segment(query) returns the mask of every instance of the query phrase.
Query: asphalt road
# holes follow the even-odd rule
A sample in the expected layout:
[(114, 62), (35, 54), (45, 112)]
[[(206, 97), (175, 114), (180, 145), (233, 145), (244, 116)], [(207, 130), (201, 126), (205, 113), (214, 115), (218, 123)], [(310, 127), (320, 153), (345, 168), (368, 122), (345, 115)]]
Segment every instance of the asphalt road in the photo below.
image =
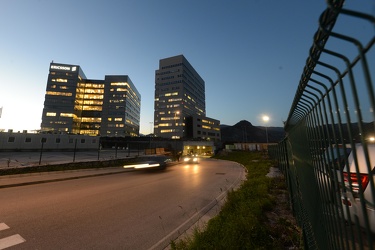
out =
[(183, 234), (185, 230), (204, 217), (217, 203), (225, 198), (226, 192), (238, 186), (245, 176), (243, 168), (237, 163), (210, 159), (206, 159), (197, 164), (179, 164), (162, 171), (136, 171), (79, 179), (0, 189), (0, 248), (15, 249), (163, 249), (168, 246), (171, 240)]

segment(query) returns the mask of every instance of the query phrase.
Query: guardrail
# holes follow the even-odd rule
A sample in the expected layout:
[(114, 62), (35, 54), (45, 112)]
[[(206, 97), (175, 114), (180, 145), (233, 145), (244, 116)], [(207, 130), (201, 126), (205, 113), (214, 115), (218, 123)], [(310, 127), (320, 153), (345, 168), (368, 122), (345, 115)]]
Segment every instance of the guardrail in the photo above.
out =
[[(375, 99), (373, 82), (375, 71), (375, 53), (374, 48), (375, 16), (343, 8), (343, 0), (335, 1), (327, 1), (327, 8), (320, 16), (318, 29), (301, 77), (289, 115), (284, 127), (287, 137), (276, 146), (269, 146), (269, 153), (272, 158), (276, 159), (287, 181), (293, 211), (302, 230), (306, 249), (373, 249), (375, 241), (375, 190), (374, 186), (375, 164)], [(346, 20), (359, 25), (355, 29), (339, 25), (339, 21)]]

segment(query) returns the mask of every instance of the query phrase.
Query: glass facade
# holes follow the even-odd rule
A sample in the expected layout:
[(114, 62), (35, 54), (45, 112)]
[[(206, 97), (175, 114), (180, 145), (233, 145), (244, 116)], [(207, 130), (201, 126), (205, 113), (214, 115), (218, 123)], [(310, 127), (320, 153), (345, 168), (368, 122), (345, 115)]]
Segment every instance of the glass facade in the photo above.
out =
[(139, 136), (141, 97), (134, 85), (128, 76), (124, 75), (125, 76), (105, 76), (105, 90), (103, 111), (102, 118), (102, 123), (101, 134), (104, 134), (108, 136)]
[(159, 61), (159, 68), (155, 73), (155, 94), (154, 117), (154, 132), (157, 136), (167, 138), (178, 139), (186, 137), (186, 123), (185, 118), (192, 115), (205, 116), (206, 114), (205, 103), (205, 82), (195, 70), (183, 55), (163, 59)]
[(73, 128), (72, 132), (75, 134), (100, 135), (101, 119), (102, 109), (103, 105), (104, 87), (104, 81), (98, 80), (86, 80), (86, 81), (77, 85), (77, 89), (76, 94), (74, 111)]
[(42, 116), (41, 131), (44, 132), (73, 132), (73, 120), (76, 119), (75, 108), (75, 98), (78, 84), (82, 83), (86, 78), (79, 66), (75, 65), (55, 64), (51, 62), (50, 66), (46, 89), (44, 105)]
[(41, 127), (42, 132), (54, 133), (58, 132), (78, 134), (110, 136), (138, 136), (140, 124), (140, 109), (141, 97), (137, 90), (128, 76), (105, 76), (105, 80), (93, 80), (87, 79), (79, 66), (75, 65), (57, 64), (51, 63), (47, 83)]

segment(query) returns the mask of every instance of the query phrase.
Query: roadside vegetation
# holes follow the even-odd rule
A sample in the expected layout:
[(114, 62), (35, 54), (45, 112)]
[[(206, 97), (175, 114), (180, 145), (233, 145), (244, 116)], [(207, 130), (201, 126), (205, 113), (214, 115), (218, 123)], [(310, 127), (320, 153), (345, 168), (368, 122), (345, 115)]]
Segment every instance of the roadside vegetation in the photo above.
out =
[(270, 178), (266, 176), (272, 166), (272, 161), (268, 159), (265, 155), (259, 152), (245, 152), (236, 151), (219, 155), (214, 158), (234, 161), (244, 165), (247, 170), (247, 178), (238, 190), (232, 191), (228, 194), (227, 201), (223, 206), (219, 214), (208, 222), (204, 229), (196, 228), (191, 236), (184, 239), (175, 241), (171, 243), (171, 248), (176, 250), (183, 249), (302, 249), (303, 247), (301, 231), (296, 224), (294, 218), (291, 213), (286, 188), (285, 181), (283, 177)]

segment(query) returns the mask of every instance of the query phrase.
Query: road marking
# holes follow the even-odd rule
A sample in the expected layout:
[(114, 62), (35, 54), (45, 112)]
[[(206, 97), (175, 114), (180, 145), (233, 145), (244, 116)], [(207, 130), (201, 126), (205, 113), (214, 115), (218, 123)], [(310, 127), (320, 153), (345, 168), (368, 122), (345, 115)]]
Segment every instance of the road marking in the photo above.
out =
[(9, 229), (9, 225), (8, 227), (5, 223), (0, 223), (0, 231), (3, 230)]
[(18, 234), (4, 238), (0, 239), (0, 250), (16, 245), (27, 241), (23, 238)]

